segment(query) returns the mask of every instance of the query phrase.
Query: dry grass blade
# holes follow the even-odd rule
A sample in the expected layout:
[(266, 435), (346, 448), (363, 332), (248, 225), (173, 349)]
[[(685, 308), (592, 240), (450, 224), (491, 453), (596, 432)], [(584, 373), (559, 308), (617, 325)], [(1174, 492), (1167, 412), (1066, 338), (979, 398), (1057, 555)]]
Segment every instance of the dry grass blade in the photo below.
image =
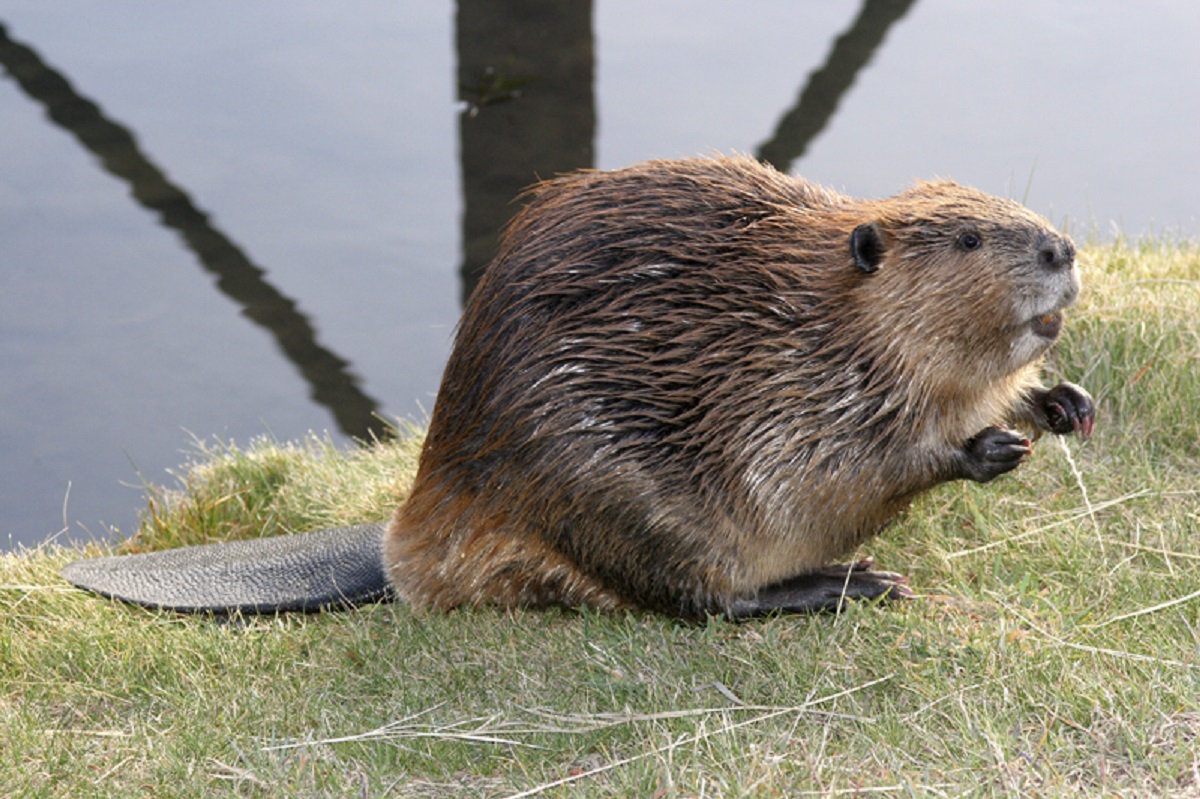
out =
[(1025, 625), (1043, 638), (1058, 646), (1085, 653), (1139, 662), (1149, 663), (1191, 670), (1200, 668), (1200, 662), (1188, 662), (1148, 655), (1110, 648), (1088, 645), (1069, 641), (1051, 632), (1035, 622), (1026, 614), (1003, 601), (1000, 597), (993, 595), (994, 599), (1013, 615), (1020, 618)]
[(1200, 598), (1200, 589), (1187, 595), (1149, 607), (1111, 617), (1103, 621), (1090, 626), (1089, 629), (1098, 629), (1117, 622), (1159, 612)]
[(975, 547), (947, 553), (946, 558), (952, 559), (976, 555), (994, 549), (1023, 541), (1040, 536), (1049, 531), (1066, 526), (1084, 519), (1093, 518), (1096, 513), (1154, 493), (1149, 489), (1141, 489), (1110, 500), (1105, 501), (1093, 506), (1089, 504), (1083, 508), (1069, 511), (1065, 517), (1045, 525)]
[(783, 715), (804, 713), (811, 708), (861, 691), (891, 680), (894, 675), (886, 676), (825, 696), (810, 701), (800, 706), (776, 709), (737, 723), (725, 725), (714, 730), (699, 733), (643, 753), (616, 761), (557, 780), (539, 785), (524, 791), (508, 795), (503, 799), (521, 799), (539, 794), (556, 787), (581, 780), (697, 742), (716, 735), (720, 735)]

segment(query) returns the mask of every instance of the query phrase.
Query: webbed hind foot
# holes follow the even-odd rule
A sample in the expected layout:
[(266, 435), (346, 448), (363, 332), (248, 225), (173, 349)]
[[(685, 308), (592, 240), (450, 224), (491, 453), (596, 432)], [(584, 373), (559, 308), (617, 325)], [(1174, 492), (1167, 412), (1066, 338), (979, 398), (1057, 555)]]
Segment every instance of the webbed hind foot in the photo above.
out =
[(873, 560), (865, 559), (849, 564), (831, 565), (761, 588), (756, 596), (735, 600), (726, 611), (731, 619), (753, 618), (776, 613), (810, 613), (840, 610), (846, 601), (900, 600), (914, 596), (904, 576), (899, 574), (872, 570)]

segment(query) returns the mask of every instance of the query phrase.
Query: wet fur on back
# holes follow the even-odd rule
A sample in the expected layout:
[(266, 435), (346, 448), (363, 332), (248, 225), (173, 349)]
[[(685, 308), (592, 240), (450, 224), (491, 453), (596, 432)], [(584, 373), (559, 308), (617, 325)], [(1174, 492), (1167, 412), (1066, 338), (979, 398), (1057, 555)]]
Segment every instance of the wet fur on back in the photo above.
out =
[[(614, 172), (579, 172), (534, 186), (465, 312), (436, 403), (416, 482), (384, 536), (384, 565), (399, 594), (418, 606), (447, 607), (480, 603), (648, 608), (689, 617), (720, 612), (769, 584), (818, 568), (876, 534), (922, 491), (963, 475), (957, 461), (968, 441), (988, 425), (1027, 420), (1040, 357), (1053, 339), (1042, 331), (1079, 290), (1073, 270), (1046, 270), (1036, 254), (1071, 246), (1042, 219), (1014, 203), (947, 182), (923, 183), (887, 200), (858, 201), (741, 157), (650, 162)], [(856, 251), (849, 242), (862, 225), (868, 242)]]

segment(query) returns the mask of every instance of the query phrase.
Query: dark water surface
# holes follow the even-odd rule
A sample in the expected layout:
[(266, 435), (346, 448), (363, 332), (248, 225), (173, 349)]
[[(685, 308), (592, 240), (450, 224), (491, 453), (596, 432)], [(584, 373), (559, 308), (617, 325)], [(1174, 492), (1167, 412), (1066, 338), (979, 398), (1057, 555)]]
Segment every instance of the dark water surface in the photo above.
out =
[(727, 3), (709, 0), (557, 2), (400, 0), (346, 4), (304, 0), (175, 4), (125, 0), (98, 4), (0, 0), (0, 545), (35, 544), (65, 528), (81, 539), (132, 529), (140, 499), (139, 479), (166, 483), (196, 437), (288, 439), (327, 430), (343, 441), (369, 428), (374, 414), (421, 419), (432, 404), (463, 294), (488, 255), (513, 193), (536, 177), (580, 166), (617, 167), (637, 160), (739, 150), (856, 195), (888, 196), (916, 178), (946, 176), (1022, 200), (1079, 236), (1199, 236), (1200, 4), (1179, 2), (962, 3), (951, 0)]

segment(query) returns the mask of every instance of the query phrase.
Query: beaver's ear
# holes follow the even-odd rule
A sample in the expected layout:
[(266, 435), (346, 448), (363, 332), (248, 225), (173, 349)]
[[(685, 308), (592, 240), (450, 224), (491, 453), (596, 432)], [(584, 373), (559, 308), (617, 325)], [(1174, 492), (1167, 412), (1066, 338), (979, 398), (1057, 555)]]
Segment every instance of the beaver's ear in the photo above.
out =
[(863, 272), (868, 274), (877, 271), (884, 255), (885, 247), (882, 231), (877, 223), (863, 223), (855, 228), (850, 237), (849, 244), (856, 265)]

